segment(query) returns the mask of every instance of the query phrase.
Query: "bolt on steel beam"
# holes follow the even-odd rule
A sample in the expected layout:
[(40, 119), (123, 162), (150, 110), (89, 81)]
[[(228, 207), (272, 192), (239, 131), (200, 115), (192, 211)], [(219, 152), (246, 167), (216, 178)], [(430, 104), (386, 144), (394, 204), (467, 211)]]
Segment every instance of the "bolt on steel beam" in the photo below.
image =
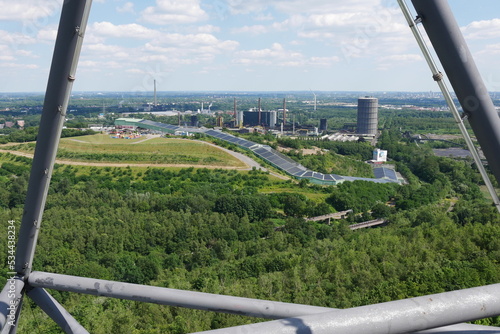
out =
[[(203, 332), (213, 334), (255, 333), (278, 334), (294, 334), (298, 333), (311, 334), (385, 334), (408, 333), (452, 325), (464, 322), (500, 315), (500, 284), (486, 286), (395, 301), (312, 315), (295, 317), (267, 322)], [(498, 328), (491, 331), (497, 332)]]
[(0, 295), (0, 322), (1, 334), (7, 333), (12, 334), (16, 332), (24, 291), (24, 281), (30, 273), (39, 232), (42, 216), (61, 132), (65, 117), (72, 85), (75, 79), (75, 73), (92, 1), (88, 0), (66, 0), (63, 5), (45, 98), (35, 152), (20, 230), (15, 259), (15, 272), (17, 272), (15, 297), (17, 306), (14, 323), (9, 322), (12, 311), (5, 307), (10, 307), (11, 296), (9, 282), (5, 287)]
[(461, 116), (449, 91), (443, 79), (443, 75), (438, 69), (434, 60), (419, 29), (418, 29), (416, 21), (411, 17), (411, 13), (404, 0), (398, 0), (399, 5), (419, 46), (424, 57), (428, 64), (434, 79), (437, 83), (452, 113), (470, 152), (488, 190), (495, 206), (500, 213), (500, 201), (492, 183), (482, 163), (481, 159), (473, 142), (464, 123), (464, 120)]
[[(28, 282), (30, 286), (34, 286), (62, 291), (74, 292), (100, 296), (155, 303), (165, 305), (185, 307), (189, 308), (272, 319), (280, 319), (335, 311), (335, 309), (322, 307), (286, 303), (238, 297), (220, 295), (147, 286), (71, 276), (41, 272), (31, 272)], [(469, 331), (482, 329), (479, 326), (462, 324), (445, 329), (465, 328)], [(486, 327), (490, 330), (500, 330), (492, 327)], [(435, 333), (431, 331), (425, 333)]]
[(489, 164), (491, 170), (500, 185), (500, 119), (463, 36), (449, 5), (446, 0), (411, 0), (443, 67), (461, 105), (464, 113), (470, 124)]
[(72, 292), (130, 300), (138, 301), (203, 310), (242, 315), (271, 319), (278, 319), (308, 314), (314, 314), (331, 311), (331, 308), (286, 303), (205, 293), (172, 289), (111, 281), (40, 272), (35, 271), (30, 274), (28, 281), (30, 286)]
[(70, 96), (72, 86), (75, 79), (75, 74), (92, 1), (88, 0), (68, 0), (64, 2), (51, 67), (37, 140), (24, 209), (19, 235), (16, 256), (15, 271), (21, 275), (29, 275), (31, 269), (43, 213), (58, 146)]

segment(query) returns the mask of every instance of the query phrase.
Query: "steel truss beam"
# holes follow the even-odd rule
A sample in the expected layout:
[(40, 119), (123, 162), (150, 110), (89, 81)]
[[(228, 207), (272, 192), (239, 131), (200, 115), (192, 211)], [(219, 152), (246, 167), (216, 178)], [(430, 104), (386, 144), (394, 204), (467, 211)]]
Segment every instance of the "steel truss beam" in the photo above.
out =
[(63, 6), (45, 98), (37, 141), (34, 155), (20, 230), (16, 256), (15, 271), (23, 276), (30, 273), (51, 177), (72, 87), (75, 80), (76, 70), (92, 1), (88, 0), (65, 0)]
[(440, 334), (438, 333), (445, 334), (500, 334), (500, 328), (494, 327), (477, 325), (465, 324), (460, 324), (456, 325), (448, 326), (434, 329), (416, 332), (416, 333), (421, 334)]
[(89, 334), (89, 332), (74, 319), (46, 290), (39, 288), (34, 288), (28, 291), (27, 290), (27, 295), (53, 320), (63, 329), (65, 333), (70, 334)]
[[(24, 209), (17, 246), (14, 269), (16, 273), (15, 292), (11, 292), (9, 280), (0, 295), (0, 328), (2, 334), (7, 333), (12, 334), (16, 332), (25, 286), (25, 282), (30, 273), (49, 186), (62, 129), (65, 117), (72, 86), (75, 79), (75, 74), (91, 6), (92, 0), (64, 0), (52, 61), (39, 130)], [(11, 321), (12, 312), (9, 308), (14, 299), (16, 304), (15, 319)]]
[(398, 0), (399, 5), (420, 48), (424, 57), (428, 64), (434, 79), (437, 83), (451, 111), (464, 139), (484, 182), (497, 209), (500, 213), (500, 200), (485, 169), (475, 146), (470, 136), (462, 118), (448, 89), (443, 79), (445, 77), (439, 71), (433, 58), (417, 26), (417, 22), (415, 22), (411, 16), (411, 13), (404, 0)]
[[(185, 291), (31, 271), (32, 263), (58, 144), (64, 120), (92, 0), (65, 0), (61, 17), (42, 116), (18, 243), (15, 269), (17, 274), (12, 282), (7, 284), (0, 294), (0, 324), (1, 334), (15, 334), (24, 290), (68, 333), (88, 333), (42, 288), (47, 288), (140, 301), (281, 320), (217, 330), (209, 333), (244, 333), (359, 334), (405, 333), (419, 331), (423, 333), (500, 333), (500, 329), (481, 326), (452, 324), (500, 315), (500, 284), (414, 298), (342, 310)], [(496, 113), (494, 118), (491, 110), (492, 104), (463, 39), (445, 0), (412, 0), (433, 43), (442, 43), (451, 50), (437, 50), (446, 71), (456, 72), (456, 76), (449, 76), (465, 112), (468, 117), (496, 177), (500, 182), (500, 160), (496, 155), (500, 150), (500, 122)], [(14, 325), (9, 324), (11, 313), (11, 299), (16, 306)]]
[[(203, 332), (208, 334), (251, 333), (282, 334), (294, 334), (298, 333), (309, 334), (374, 334), (409, 333), (500, 315), (500, 284), (437, 294), (341, 310), (313, 315), (295, 317), (267, 322)], [(490, 329), (477, 332), (494, 333), (500, 333), (500, 329)]]
[(17, 320), (19, 317), (20, 309), (22, 298), (22, 292), (24, 288), (25, 284), (19, 277), (13, 275), (7, 282), (0, 294), (0, 326), (1, 334), (12, 334), (16, 333)]
[(308, 315), (331, 311), (331, 308), (286, 303), (262, 300), (205, 293), (172, 289), (111, 281), (40, 272), (32, 272), (28, 280), (29, 286), (72, 292), (130, 300), (203, 310), (257, 317), (271, 319), (278, 319), (304, 315)]
[[(32, 272), (28, 283), (32, 286), (62, 291), (73, 292), (138, 301), (203, 310), (273, 319), (293, 318), (307, 315), (342, 312), (342, 310), (314, 306), (293, 304), (262, 300), (187, 291), (102, 280), (41, 272)], [(424, 333), (453, 333), (466, 330), (468, 334), (479, 333), (500, 333), (500, 328), (462, 324), (453, 326), (441, 328), (435, 331), (428, 331)], [(238, 333), (237, 329), (225, 329), (226, 333)], [(267, 333), (266, 330), (260, 333)]]
[(446, 0), (411, 0), (443, 67), (467, 118), (488, 161), (491, 170), (500, 185), (500, 119), (463, 36), (449, 5)]

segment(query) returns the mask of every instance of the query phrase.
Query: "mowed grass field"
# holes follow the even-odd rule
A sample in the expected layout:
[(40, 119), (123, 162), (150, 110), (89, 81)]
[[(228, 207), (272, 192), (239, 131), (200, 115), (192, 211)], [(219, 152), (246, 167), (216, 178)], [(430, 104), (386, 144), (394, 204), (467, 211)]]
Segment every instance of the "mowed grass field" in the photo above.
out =
[[(245, 168), (246, 164), (220, 148), (208, 144), (203, 142), (184, 139), (156, 138), (148, 139), (144, 137), (136, 139), (115, 139), (103, 134), (61, 139), (57, 156), (61, 160), (67, 160), (89, 162), (103, 162), (130, 164), (158, 164), (210, 166)], [(27, 153), (33, 153), (34, 144), (30, 143), (8, 148)]]

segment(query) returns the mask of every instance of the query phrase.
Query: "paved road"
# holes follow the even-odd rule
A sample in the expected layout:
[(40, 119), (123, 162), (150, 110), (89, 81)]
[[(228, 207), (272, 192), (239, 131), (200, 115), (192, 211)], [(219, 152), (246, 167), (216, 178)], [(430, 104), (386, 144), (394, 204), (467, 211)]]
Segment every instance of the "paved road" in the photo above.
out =
[(265, 172), (269, 172), (269, 174), (283, 180), (288, 180), (291, 178), (290, 177), (275, 173), (270, 171), (264, 167), (259, 164), (258, 162), (247, 156), (238, 152), (232, 151), (228, 149), (220, 147), (216, 145), (209, 143), (210, 145), (215, 146), (225, 151), (246, 164), (249, 166), (248, 170), (250, 170), (254, 167), (258, 170), (264, 171)]

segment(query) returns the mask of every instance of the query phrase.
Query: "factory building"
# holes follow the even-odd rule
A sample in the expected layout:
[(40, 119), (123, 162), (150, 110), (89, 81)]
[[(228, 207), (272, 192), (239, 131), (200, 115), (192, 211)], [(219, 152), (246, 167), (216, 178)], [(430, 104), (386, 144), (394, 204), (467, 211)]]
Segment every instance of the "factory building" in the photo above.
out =
[(149, 120), (130, 118), (119, 118), (115, 120), (115, 125), (117, 129), (122, 129), (137, 130), (138, 128), (145, 129), (156, 132), (161, 132), (166, 133), (173, 134), (180, 129), (180, 127), (172, 125), (155, 122)]
[(190, 126), (193, 127), (197, 127), (199, 126), (199, 122), (198, 117), (197, 115), (192, 115), (191, 118)]
[(132, 118), (119, 118), (115, 120), (115, 125), (117, 129), (124, 129), (131, 130), (135, 131), (138, 127), (138, 121), (140, 121), (140, 120)]
[(366, 135), (376, 135), (378, 130), (378, 99), (376, 98), (367, 96), (358, 99), (357, 129), (357, 134)]
[(277, 121), (277, 111), (263, 111), (259, 112), (257, 111), (252, 110), (243, 112), (243, 126), (261, 126), (269, 128), (275, 128)]
[(322, 131), (327, 131), (327, 120), (326, 118), (322, 118), (321, 120), (320, 118), (320, 122), (319, 131), (324, 132)]

